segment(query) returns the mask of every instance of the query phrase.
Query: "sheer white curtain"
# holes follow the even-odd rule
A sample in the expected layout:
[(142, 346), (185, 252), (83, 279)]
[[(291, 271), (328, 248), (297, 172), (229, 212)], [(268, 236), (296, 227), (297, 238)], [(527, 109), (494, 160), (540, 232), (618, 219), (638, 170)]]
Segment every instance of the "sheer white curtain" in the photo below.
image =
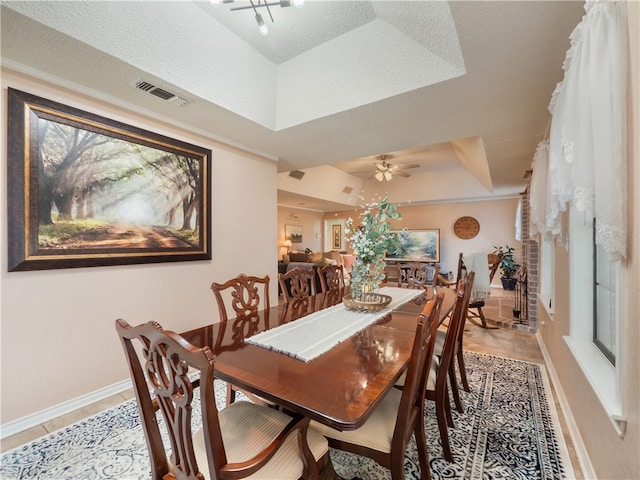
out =
[(547, 157), (544, 144), (539, 145), (534, 160), (531, 188), (531, 234), (540, 233), (547, 237), (562, 238), (561, 214), (572, 200), (576, 209), (588, 212), (596, 218), (596, 243), (602, 246), (613, 261), (626, 257), (626, 105), (627, 83), (627, 36), (626, 3), (622, 1), (588, 1), (585, 5), (586, 14), (571, 35), (571, 44), (563, 66), (565, 77), (553, 93), (549, 108), (552, 116)]
[(529, 195), (530, 212), (529, 213), (529, 236), (533, 237), (540, 234), (544, 237), (547, 231), (546, 224), (546, 204), (547, 190), (548, 154), (549, 144), (546, 140), (539, 143), (533, 160), (532, 167), (533, 172), (530, 184)]
[(622, 2), (602, 2), (587, 3), (579, 57), (574, 60), (576, 75), (580, 81), (578, 115), (581, 120), (578, 131), (574, 132), (575, 151), (573, 172), (575, 189), (574, 196), (575, 207), (580, 211), (587, 211), (596, 218), (596, 243), (602, 246), (613, 261), (626, 257), (626, 106), (627, 84), (627, 33), (626, 4)]

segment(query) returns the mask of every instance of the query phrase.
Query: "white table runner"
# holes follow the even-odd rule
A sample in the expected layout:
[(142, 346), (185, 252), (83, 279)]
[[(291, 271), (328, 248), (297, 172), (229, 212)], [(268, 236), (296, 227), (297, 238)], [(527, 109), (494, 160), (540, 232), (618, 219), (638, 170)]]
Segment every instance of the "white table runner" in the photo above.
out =
[(311, 314), (290, 323), (285, 324), (246, 339), (246, 342), (281, 352), (307, 362), (326, 352), (339, 343), (347, 339), (388, 314), (392, 311), (422, 294), (424, 290), (400, 288), (396, 287), (384, 287), (379, 290), (380, 294), (388, 295), (392, 297), (390, 304), (382, 310), (370, 313), (347, 310), (342, 303)]

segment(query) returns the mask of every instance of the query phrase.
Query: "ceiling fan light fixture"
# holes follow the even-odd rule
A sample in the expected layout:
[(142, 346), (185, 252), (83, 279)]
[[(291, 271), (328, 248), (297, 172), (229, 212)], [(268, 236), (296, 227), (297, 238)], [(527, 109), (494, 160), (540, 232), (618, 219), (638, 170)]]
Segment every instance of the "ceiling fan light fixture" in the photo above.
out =
[(390, 181), (392, 179), (392, 175), (391, 171), (388, 170), (384, 172), (384, 178), (385, 180)]
[(382, 171), (377, 171), (374, 176), (376, 180), (380, 181), (381, 183), (384, 179), (384, 175)]
[[(256, 21), (258, 24), (261, 35), (268, 35), (268, 28), (265, 24), (262, 15), (258, 11), (259, 8), (265, 8), (273, 24), (274, 20), (270, 7), (279, 6), (283, 8), (294, 6), (297, 8), (301, 8), (304, 4), (304, 0), (280, 0), (276, 1), (262, 0), (248, 0), (249, 4), (230, 8), (231, 11), (250, 9), (254, 10)], [(221, 3), (225, 4), (230, 3), (234, 3), (235, 0), (208, 0), (211, 4), (216, 5)]]
[(265, 24), (261, 14), (260, 13), (256, 13), (255, 18), (257, 23), (259, 27), (259, 30), (262, 35), (267, 35), (268, 33), (268, 28)]

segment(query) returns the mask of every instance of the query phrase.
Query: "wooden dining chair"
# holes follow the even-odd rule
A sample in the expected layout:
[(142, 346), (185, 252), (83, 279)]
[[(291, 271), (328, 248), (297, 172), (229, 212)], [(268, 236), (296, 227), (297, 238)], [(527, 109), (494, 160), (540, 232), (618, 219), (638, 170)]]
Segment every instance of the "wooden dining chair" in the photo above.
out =
[(405, 288), (426, 289), (431, 288), (434, 292), (437, 286), (440, 267), (439, 265), (430, 265), (424, 262), (402, 262), (398, 264), (401, 272), (400, 286)]
[[(446, 460), (453, 462), (453, 457), (450, 446), (448, 432), (448, 427), (453, 427), (453, 421), (449, 399), (448, 376), (455, 352), (455, 341), (457, 337), (459, 328), (466, 314), (466, 308), (471, 290), (474, 275), (471, 273), (458, 283), (456, 293), (456, 301), (450, 317), (444, 344), (438, 346), (437, 341), (438, 330), (434, 336), (434, 354), (427, 363), (428, 372), (426, 390), (426, 398), (435, 402), (435, 407), (443, 451)], [(403, 375), (395, 385), (399, 388), (404, 388), (406, 380)]]
[(346, 431), (339, 431), (312, 420), (310, 428), (315, 429), (328, 438), (330, 447), (368, 457), (385, 467), (391, 470), (391, 479), (396, 480), (404, 479), (404, 466), (405, 448), (411, 436), (415, 435), (420, 467), (423, 479), (430, 479), (427, 444), (425, 435), (424, 408), (426, 387), (427, 359), (432, 357), (436, 330), (439, 322), (440, 312), (444, 294), (440, 293), (436, 298), (428, 302), (419, 316), (411, 355), (406, 373), (405, 388), (401, 391), (392, 387), (364, 424), (356, 430)]
[[(238, 401), (219, 411), (216, 405), (214, 385), (215, 358), (209, 347), (196, 348), (174, 332), (166, 331), (155, 321), (132, 327), (125, 320), (117, 319), (116, 326), (125, 354), (132, 379), (141, 421), (150, 457), (152, 480), (200, 479), (241, 479), (249, 476), (266, 480), (281, 479), (318, 478), (319, 472), (327, 458), (328, 447), (326, 439), (309, 427), (309, 419), (302, 416), (291, 416), (279, 411), (244, 401)], [(202, 428), (194, 431), (192, 425), (192, 413), (198, 406), (194, 395), (199, 387)], [(158, 409), (166, 426), (172, 454), (167, 456), (159, 425)]]
[[(467, 378), (463, 350), (463, 340), (467, 316), (469, 315), (465, 314), (461, 318), (457, 333), (453, 356), (449, 366), (449, 377), (453, 396), (456, 407), (459, 412), (463, 414), (464, 408), (460, 398), (455, 366), (457, 361), (461, 382), (463, 387), (466, 392), (470, 392), (470, 389)], [(447, 330), (439, 329), (436, 335), (435, 348), (435, 354), (441, 358), (444, 347), (447, 334)], [(467, 286), (472, 292), (475, 272), (471, 272), (467, 277)]]
[(345, 287), (344, 270), (342, 265), (326, 265), (319, 268), (318, 270), (322, 292), (326, 292), (335, 289), (342, 289)]
[[(221, 330), (225, 330), (228, 320), (235, 318), (235, 324), (243, 324), (243, 330), (257, 330), (261, 318), (259, 312), (270, 308), (269, 291), (270, 278), (267, 274), (265, 277), (249, 276), (243, 273), (223, 283), (212, 283), (211, 287), (218, 307), (220, 322), (223, 324)], [(227, 405), (234, 402), (237, 389), (234, 385), (227, 384)], [(243, 392), (246, 396), (257, 403), (265, 404), (265, 401), (247, 392)]]
[[(426, 398), (435, 402), (436, 413), (444, 456), (449, 462), (453, 462), (453, 456), (451, 451), (448, 433), (448, 427), (454, 427), (449, 398), (449, 385), (451, 385), (452, 392), (456, 406), (460, 405), (459, 412), (463, 411), (455, 377), (454, 362), (457, 350), (457, 343), (464, 325), (475, 273), (471, 272), (458, 283), (456, 294), (456, 302), (451, 315), (442, 346), (434, 345), (435, 353), (430, 364), (427, 387)], [(437, 343), (437, 332), (434, 339)]]
[(315, 271), (312, 269), (293, 268), (287, 272), (278, 275), (278, 279), (282, 294), (283, 300), (286, 303), (293, 299), (303, 299), (316, 294), (315, 281)]

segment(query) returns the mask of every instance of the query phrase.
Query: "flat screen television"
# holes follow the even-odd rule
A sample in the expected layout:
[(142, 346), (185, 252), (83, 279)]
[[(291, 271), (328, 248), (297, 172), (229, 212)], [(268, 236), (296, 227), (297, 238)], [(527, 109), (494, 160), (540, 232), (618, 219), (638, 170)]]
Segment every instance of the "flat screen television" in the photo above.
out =
[(391, 232), (398, 237), (398, 249), (394, 252), (387, 252), (386, 259), (402, 262), (415, 261), (424, 262), (439, 263), (440, 259), (440, 246), (439, 229), (430, 229), (410, 230), (406, 229)]

